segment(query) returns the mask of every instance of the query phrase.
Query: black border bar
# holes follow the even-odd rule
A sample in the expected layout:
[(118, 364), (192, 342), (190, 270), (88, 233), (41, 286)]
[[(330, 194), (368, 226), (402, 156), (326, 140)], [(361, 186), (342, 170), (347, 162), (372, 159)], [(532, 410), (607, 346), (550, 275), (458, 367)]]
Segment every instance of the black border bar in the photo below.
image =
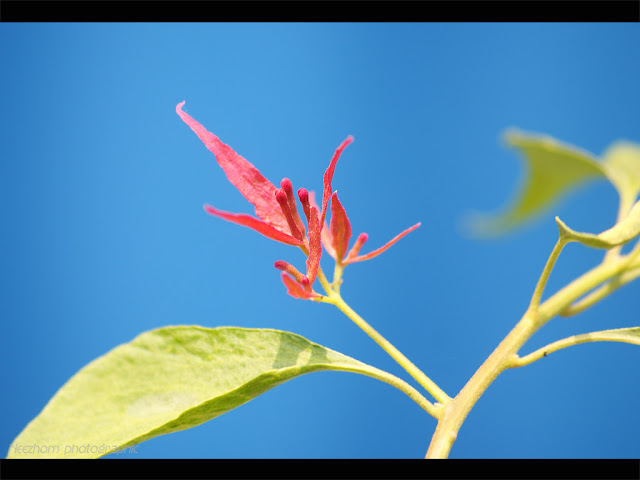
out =
[(490, 22), (640, 22), (640, 1), (636, 0), (460, 0), (400, 0), (396, 1), (380, 0), (345, 0), (272, 1), (266, 0), (187, 0), (183, 1), (165, 0), (107, 0), (0, 0), (0, 21), (7, 22), (200, 22), (239, 21), (260, 22), (265, 21), (292, 22), (386, 22), (390, 21), (407, 22), (422, 21)]
[(536, 479), (554, 480), (575, 479), (589, 480), (594, 479), (630, 479), (637, 480), (640, 476), (640, 460), (635, 460), (147, 460), (109, 459), (101, 460), (0, 460), (0, 478), (7, 479), (151, 479), (259, 479), (263, 478), (288, 479), (342, 479), (346, 478), (387, 479)]

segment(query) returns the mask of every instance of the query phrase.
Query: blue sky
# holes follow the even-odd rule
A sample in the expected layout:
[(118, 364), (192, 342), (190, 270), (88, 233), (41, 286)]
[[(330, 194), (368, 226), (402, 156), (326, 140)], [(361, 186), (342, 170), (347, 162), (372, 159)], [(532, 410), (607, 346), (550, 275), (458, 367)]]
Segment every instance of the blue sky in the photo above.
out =
[[(376, 259), (347, 268), (341, 293), (349, 304), (453, 396), (522, 315), (557, 234), (554, 214), (581, 231), (600, 231), (612, 225), (618, 204), (614, 189), (601, 181), (576, 191), (535, 222), (498, 240), (478, 241), (461, 234), (460, 221), (469, 210), (497, 211), (511, 198), (523, 174), (521, 161), (500, 140), (507, 127), (548, 134), (599, 155), (617, 138), (640, 142), (640, 26), (631, 24), (0, 24), (0, 93), (5, 112), (1, 118), (0, 187), (2, 233), (0, 240), (2, 403), (0, 446), (5, 449), (65, 381), (85, 364), (144, 331), (167, 325), (267, 327), (286, 330), (408, 379), (402, 370), (336, 309), (288, 297), (272, 264), (281, 258), (304, 268), (300, 252), (203, 213), (204, 202), (231, 212), (253, 212), (200, 142), (175, 114), (175, 105), (185, 99), (185, 110), (260, 169), (274, 183), (287, 176), (295, 186), (320, 191), (324, 171), (335, 148), (350, 133), (356, 138), (337, 166), (333, 184), (350, 217), (355, 234), (367, 231), (372, 249), (419, 220), (423, 226)], [(452, 451), (452, 458), (639, 457), (639, 347), (623, 344), (592, 344), (574, 347), (498, 378), (471, 412)], [(202, 426), (142, 443), (135, 458), (316, 458), (416, 458), (423, 457), (437, 422), (399, 392), (370, 378), (325, 371), (297, 378)], [(578, 317), (553, 320), (525, 345), (524, 352), (574, 333), (638, 325), (638, 285), (633, 283)], [(556, 290), (598, 262), (601, 254), (572, 243), (563, 253), (546, 291)]]

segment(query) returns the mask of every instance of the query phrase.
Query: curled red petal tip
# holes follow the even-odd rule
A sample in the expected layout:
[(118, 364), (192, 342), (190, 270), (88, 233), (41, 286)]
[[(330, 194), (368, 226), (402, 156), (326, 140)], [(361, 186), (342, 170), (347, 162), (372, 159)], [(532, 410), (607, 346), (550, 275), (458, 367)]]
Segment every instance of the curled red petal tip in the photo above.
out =
[(301, 188), (297, 191), (299, 199), (302, 205), (304, 213), (307, 219), (307, 221), (309, 221), (310, 215), (310, 202), (309, 193), (305, 188)]
[(285, 202), (288, 206), (287, 197), (285, 191), (282, 189), (276, 189), (275, 193), (275, 197), (278, 203), (281, 205)]
[(280, 184), (282, 189), (288, 194), (288, 193), (293, 191), (292, 187), (292, 183), (291, 180), (285, 177), (285, 178), (282, 179)]

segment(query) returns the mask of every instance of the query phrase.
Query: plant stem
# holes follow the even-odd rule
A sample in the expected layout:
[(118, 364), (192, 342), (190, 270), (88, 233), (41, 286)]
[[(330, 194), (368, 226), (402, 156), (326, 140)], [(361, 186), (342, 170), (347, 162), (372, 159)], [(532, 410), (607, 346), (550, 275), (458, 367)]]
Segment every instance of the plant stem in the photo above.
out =
[(321, 267), (319, 267), (317, 273), (317, 277), (328, 296), (330, 296), (332, 291), (331, 286), (331, 285), (328, 281)]
[(540, 305), (536, 307), (547, 279), (562, 246), (562, 237), (553, 250), (536, 288), (531, 304), (535, 308), (529, 308), (522, 318), (480, 367), (456, 397), (445, 406), (425, 458), (446, 458), (468, 413), (488, 387), (502, 371), (515, 365), (518, 360), (517, 351), (534, 333), (553, 317), (571, 305), (574, 301), (606, 281), (620, 274), (627, 265), (626, 259), (614, 258), (594, 268), (569, 284)]
[(532, 297), (529, 308), (531, 310), (535, 310), (539, 306), (542, 295), (551, 272), (559, 255), (564, 247), (568, 242), (565, 236), (561, 234), (549, 257), (537, 284)]
[(446, 458), (457, 437), (457, 433), (469, 412), (483, 393), (499, 374), (507, 368), (508, 361), (535, 331), (538, 327), (533, 314), (528, 312), (485, 361), (457, 396), (445, 406), (425, 458)]
[(428, 377), (394, 346), (372, 327), (349, 306), (338, 293), (334, 293), (328, 297), (327, 301), (334, 304), (338, 308), (380, 346), (422, 386), (440, 403), (444, 405), (452, 399), (442, 390)]
[[(525, 366), (530, 364), (537, 360), (545, 357), (549, 354), (567, 347), (590, 342), (612, 341), (639, 344), (638, 339), (631, 339), (630, 337), (620, 336), (616, 337), (611, 335), (617, 330), (610, 330), (608, 331), (598, 332), (576, 335), (559, 340), (543, 347), (523, 357), (514, 358), (508, 367), (515, 368)], [(629, 329), (618, 329), (624, 331)]]
[(610, 294), (622, 286), (640, 276), (640, 268), (636, 268), (635, 270), (628, 270), (621, 274), (613, 278), (607, 283), (601, 286), (564, 310), (560, 312), (560, 316), (566, 317), (578, 314), (590, 307)]
[[(382, 381), (400, 390), (408, 396), (434, 418), (439, 419), (442, 408), (441, 406), (436, 406), (429, 401), (419, 392), (413, 387), (403, 380), (387, 372), (377, 369), (367, 369), (359, 371), (359, 373)], [(351, 367), (348, 371), (354, 371)]]

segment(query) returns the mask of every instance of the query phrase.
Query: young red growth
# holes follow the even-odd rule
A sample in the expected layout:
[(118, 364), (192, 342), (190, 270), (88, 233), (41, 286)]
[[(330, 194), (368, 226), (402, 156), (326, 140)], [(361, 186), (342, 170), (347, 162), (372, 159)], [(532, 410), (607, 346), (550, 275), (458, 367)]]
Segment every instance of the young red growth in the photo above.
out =
[(328, 202), (332, 192), (331, 183), (337, 162), (343, 150), (353, 141), (353, 137), (350, 134), (339, 146), (336, 150), (324, 175), (323, 180), (324, 187), (323, 191), (322, 210), (320, 218), (320, 225), (324, 224)]
[(304, 224), (301, 219), (298, 213), (297, 208), (295, 197), (293, 191), (292, 182), (287, 178), (281, 179), (281, 186), (282, 190), (286, 193), (289, 207), (297, 228), (301, 233), (301, 238), (305, 233), (305, 229)]
[(307, 270), (307, 276), (309, 279), (310, 284), (313, 284), (319, 268), (322, 252), (321, 233), (318, 210), (316, 206), (311, 206), (308, 223), (309, 231), (309, 254), (306, 262)]
[(257, 219), (241, 214), (233, 214), (215, 209), (207, 205), (205, 209), (213, 215), (219, 216), (229, 221), (249, 227), (274, 240), (293, 245), (301, 245), (300, 239), (294, 236), (286, 217), (275, 197), (276, 187), (263, 176), (254, 166), (228, 146), (220, 141), (218, 137), (208, 131), (198, 122), (182, 110), (185, 101), (176, 105), (176, 111), (179, 116), (196, 134), (205, 145), (215, 156), (216, 160), (225, 173), (229, 180), (250, 203), (254, 205)]
[(337, 260), (337, 255), (334, 249), (333, 244), (333, 239), (329, 230), (329, 228), (326, 223), (323, 226), (321, 233), (321, 241), (323, 246), (329, 255), (335, 260)]
[(276, 189), (275, 196), (276, 200), (280, 206), (284, 215), (288, 225), (293, 237), (302, 240), (302, 234), (297, 227), (296, 223), (290, 208), (288, 200), (287, 195), (284, 190), (280, 189)]
[(274, 263), (275, 268), (282, 271), (287, 273), (293, 277), (297, 283), (301, 284), (306, 290), (310, 290), (311, 288), (308, 277), (300, 272), (292, 265), (287, 262), (279, 260)]
[(347, 251), (352, 232), (351, 225), (344, 208), (339, 201), (337, 196), (337, 192), (333, 192), (331, 199), (331, 211), (330, 230), (332, 243), (335, 253), (335, 257), (338, 263), (341, 263)]
[(308, 220), (310, 216), (310, 200), (309, 193), (306, 189), (302, 188), (300, 188), (297, 193), (303, 208), (303, 211), (307, 219)]
[[(345, 259), (344, 264), (348, 264), (361, 261), (367, 260), (372, 258), (382, 253), (399, 240), (406, 235), (419, 227), (422, 223), (417, 223), (417, 224), (407, 229), (399, 234), (390, 241), (381, 247), (365, 255), (348, 258), (352, 256), (350, 255)], [(357, 242), (354, 246), (354, 250), (357, 244)], [(362, 235), (358, 239), (359, 242)], [(362, 243), (367, 239), (365, 238)]]
[(301, 286), (292, 278), (288, 276), (285, 272), (282, 272), (281, 277), (284, 284), (287, 288), (287, 293), (295, 298), (303, 299), (307, 299), (318, 298), (322, 296), (312, 292), (306, 290)]
[(206, 212), (212, 215), (217, 216), (231, 222), (245, 226), (257, 231), (266, 237), (286, 244), (299, 246), (303, 244), (303, 242), (291, 236), (284, 233), (270, 225), (260, 220), (245, 214), (236, 214), (218, 210), (205, 203), (204, 208)]
[[(419, 227), (420, 223), (402, 232), (380, 248), (365, 255), (358, 255), (368, 236), (364, 233), (360, 235), (350, 251), (346, 254), (352, 233), (351, 225), (344, 208), (338, 199), (336, 191), (332, 193), (332, 180), (337, 162), (343, 151), (354, 139), (349, 135), (337, 148), (323, 177), (323, 196), (321, 210), (316, 204), (313, 193), (301, 187), (297, 193), (307, 220), (308, 242), (305, 236), (305, 226), (298, 212), (291, 181), (286, 177), (280, 182), (281, 188), (275, 188), (254, 166), (209, 132), (199, 123), (182, 110), (185, 101), (176, 105), (176, 112), (213, 154), (229, 180), (255, 208), (256, 218), (249, 215), (226, 212), (206, 204), (204, 208), (210, 214), (255, 230), (268, 238), (290, 245), (301, 246), (306, 255), (306, 276), (286, 261), (278, 261), (273, 265), (283, 272), (281, 278), (287, 289), (287, 293), (296, 298), (309, 299), (321, 297), (311, 289), (318, 272), (323, 246), (340, 266), (373, 258), (386, 250), (404, 236)], [(329, 226), (324, 222), (330, 198), (331, 202), (331, 218)]]
[(315, 202), (313, 192), (309, 193), (306, 189), (301, 188), (297, 191), (307, 219), (309, 243), (309, 255), (306, 263), (307, 267), (307, 276), (312, 284), (315, 279), (319, 266), (322, 250), (321, 230), (320, 228), (318, 208)]
[[(326, 222), (324, 222), (322, 227), (321, 234), (321, 243), (322, 245), (332, 258), (337, 259), (335, 251), (333, 247), (333, 242), (329, 228)], [(315, 200), (315, 192), (311, 191), (312, 192), (308, 192), (308, 200), (310, 205), (316, 207), (318, 210), (318, 206)]]
[(351, 258), (356, 258), (360, 250), (368, 238), (368, 234), (364, 233), (361, 233), (358, 237), (352, 248), (347, 255), (346, 261), (348, 262)]

